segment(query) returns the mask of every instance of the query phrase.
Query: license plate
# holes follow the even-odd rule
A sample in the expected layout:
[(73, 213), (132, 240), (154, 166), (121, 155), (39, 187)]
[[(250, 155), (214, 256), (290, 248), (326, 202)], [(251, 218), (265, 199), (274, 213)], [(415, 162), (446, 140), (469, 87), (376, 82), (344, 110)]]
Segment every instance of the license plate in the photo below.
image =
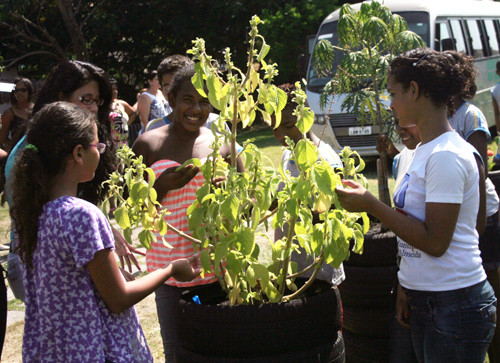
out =
[(349, 136), (367, 135), (371, 135), (372, 133), (372, 131), (371, 126), (365, 126), (361, 127), (349, 127)]

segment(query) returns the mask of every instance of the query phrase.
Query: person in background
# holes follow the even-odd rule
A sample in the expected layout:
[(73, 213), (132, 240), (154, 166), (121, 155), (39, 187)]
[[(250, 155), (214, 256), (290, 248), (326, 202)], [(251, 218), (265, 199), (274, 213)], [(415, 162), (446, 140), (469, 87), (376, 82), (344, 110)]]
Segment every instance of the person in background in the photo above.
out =
[[(138, 137), (132, 148), (136, 155), (142, 156), (146, 166), (152, 168), (156, 176), (154, 187), (162, 207), (171, 212), (165, 216), (165, 221), (175, 224), (176, 228), (187, 234), (192, 234), (188, 227), (187, 208), (196, 200), (196, 192), (205, 182), (199, 167), (189, 164), (177, 171), (178, 167), (191, 158), (199, 158), (203, 163), (212, 151), (214, 136), (204, 125), (212, 108), (207, 98), (201, 96), (192, 84), (191, 79), (195, 73), (193, 65), (189, 64), (178, 71), (173, 79), (168, 96), (169, 101), (173, 109), (173, 122), (169, 124), (147, 132)], [(175, 312), (182, 293), (189, 287), (208, 284), (216, 281), (214, 274), (206, 274), (187, 283), (173, 279), (169, 279), (155, 291), (155, 297), (166, 362), (173, 362), (178, 343)], [(192, 243), (170, 230), (164, 235), (166, 242), (174, 247), (172, 249), (164, 245), (161, 235), (157, 235), (158, 242), (153, 242), (146, 255), (147, 269), (151, 272), (163, 266), (163, 264), (176, 258), (190, 256), (194, 251)], [(219, 149), (224, 158), (230, 157), (230, 145), (226, 144)], [(242, 162), (238, 159), (238, 169), (243, 170)]]
[[(272, 119), (272, 123), (273, 133), (275, 137), (283, 146), (287, 146), (286, 141), (287, 135), (296, 145), (304, 136), (296, 126), (297, 118), (293, 113), (296, 105), (290, 100), (294, 97), (292, 93), (296, 89), (294, 84), (283, 84), (278, 87), (283, 90), (288, 96), (287, 103), (282, 111), (282, 117), (279, 126), (275, 128), (275, 119), (273, 114)], [(322, 141), (310, 130), (306, 135), (318, 148), (319, 157), (329, 163), (334, 169), (342, 166), (341, 159), (330, 146)], [(329, 265), (325, 264), (318, 273), (317, 278), (327, 282), (335, 286), (339, 286), (345, 279), (344, 269), (342, 263), (337, 270)], [(292, 158), (290, 149), (285, 149), (282, 157), (283, 171), (289, 171), (292, 177), (298, 177), (300, 172)], [(292, 261), (297, 262), (297, 271), (301, 271), (312, 263), (312, 259), (307, 260), (307, 254), (303, 253), (292, 252)], [(276, 228), (274, 236), (275, 241), (281, 239), (287, 235), (288, 229), (286, 225), (284, 229)], [(309, 271), (302, 276), (309, 277), (312, 275), (313, 271)], [(318, 213), (313, 212), (313, 217), (318, 219)], [(278, 188), (284, 188), (281, 184)]]
[(19, 237), (19, 253), (23, 262), (23, 279), (26, 291), (26, 313), (22, 349), (23, 361), (84, 362), (154, 362), (133, 305), (140, 301), (171, 276), (181, 281), (195, 278), (201, 271), (190, 266), (197, 256), (190, 259), (179, 259), (136, 281), (125, 282), (119, 271), (113, 252), (114, 243), (113, 234), (106, 218), (97, 206), (77, 197), (78, 185), (93, 178), (102, 154), (108, 146), (98, 138), (96, 114), (68, 102), (55, 102), (45, 106), (36, 113), (28, 129), (26, 146), (20, 154), (14, 170), (16, 183), (13, 187), (11, 212)]
[[(78, 196), (94, 204), (98, 205), (105, 199), (107, 191), (106, 186), (102, 184), (116, 168), (116, 156), (115, 149), (111, 136), (111, 130), (109, 115), (112, 96), (111, 86), (106, 72), (100, 68), (90, 63), (71, 60), (60, 62), (51, 69), (37, 97), (33, 110), (33, 115), (47, 104), (61, 100), (73, 103), (97, 114), (99, 139), (107, 145), (107, 150), (102, 154), (93, 179), (78, 185)], [(128, 244), (118, 231), (113, 228), (116, 246), (116, 252), (123, 268), (126, 264), (130, 273), (132, 263), (140, 270), (140, 267), (133, 253), (143, 254), (145, 253)], [(11, 177), (11, 173), (17, 156), (26, 146), (26, 136), (24, 135), (10, 152), (5, 168), (6, 192), (8, 203), (12, 187), (15, 183)], [(11, 249), (9, 255), (13, 254), (9, 268), (9, 279), (20, 279), (19, 274), (13, 272), (18, 270), (18, 256), (15, 256), (16, 236), (11, 228)], [(23, 297), (23, 292), (19, 291), (19, 296)]]
[(24, 132), (26, 123), (30, 116), (33, 108), (34, 92), (34, 88), (30, 79), (19, 77), (14, 80), (15, 86), (11, 93), (11, 104), (12, 106), (3, 113), (0, 131), (0, 144), (3, 145), (2, 149), (9, 150), (16, 144), (12, 144), (12, 140), (18, 139)]
[[(487, 278), (493, 289), (497, 298), (500, 297), (500, 234), (498, 230), (499, 218), (498, 210), (500, 201), (492, 181), (488, 177), (487, 163), (488, 159), (487, 150), (490, 134), (487, 120), (479, 108), (467, 101), (475, 96), (477, 88), (475, 81), (477, 73), (474, 64), (473, 58), (455, 51), (445, 51), (444, 54), (451, 56), (462, 71), (460, 72), (465, 78), (466, 85), (461, 93), (452, 98), (454, 113), (449, 112), (449, 123), (456, 132), (479, 152), (485, 165), (486, 181), (486, 209), (487, 223), (484, 232), (480, 234), (479, 245), (483, 266), (486, 272)], [(500, 329), (497, 328), (487, 353), (491, 363), (500, 363)]]
[(377, 140), (376, 148), (379, 153), (385, 148), (387, 154), (393, 161), (392, 169), (393, 177), (397, 180), (403, 175), (410, 164), (417, 146), (420, 141), (420, 136), (416, 127), (416, 126), (405, 127), (403, 128), (399, 125), (399, 121), (395, 118), (395, 130), (404, 146), (404, 147), (400, 152), (395, 146), (391, 139), (384, 135), (381, 135)]
[[(492, 102), (494, 113), (496, 129), (497, 135), (494, 136), (500, 135), (500, 109), (499, 111), (500, 103), (500, 82), (498, 82), (491, 91), (492, 98)], [(496, 73), (499, 77), (500, 75), (500, 61), (497, 61), (496, 66)], [(497, 154), (497, 158), (500, 159), (500, 154)]]
[(128, 131), (129, 121), (131, 117), (135, 114), (135, 109), (131, 106), (125, 101), (118, 98), (118, 93), (117, 82), (115, 78), (110, 78), (111, 87), (112, 87), (113, 96), (110, 115), (111, 129), (111, 135), (117, 149), (123, 145), (127, 145), (128, 135)]
[(419, 362), (483, 362), (496, 326), (496, 298), (482, 266), (478, 242), (478, 231), (485, 226), (484, 167), (475, 148), (453, 131), (447, 120), (447, 109), (452, 108), (451, 97), (460, 93), (465, 85), (460, 69), (448, 56), (428, 48), (419, 48), (404, 53), (393, 60), (389, 66), (387, 84), (392, 99), (391, 107), (402, 127), (417, 125), (421, 139), (411, 164), (394, 192), (396, 210), (384, 204), (356, 182), (343, 179), (344, 187), (336, 190), (341, 205), (349, 211), (366, 211), (378, 219), (399, 237), (398, 246), (401, 256), (397, 308), (398, 321), (410, 325), (413, 346)]
[[(392, 141), (384, 135), (380, 136), (377, 141), (377, 150), (379, 153), (385, 148), (389, 157), (393, 158), (393, 163), (392, 168), (393, 176), (396, 180), (396, 187), (405, 174), (413, 159), (417, 145), (420, 143), (421, 139), (416, 126), (401, 127), (397, 118), (394, 118), (395, 126), (395, 130), (404, 146), (400, 153)], [(390, 363), (416, 363), (417, 359), (412, 345), (410, 328), (408, 324), (400, 324), (395, 315), (391, 328), (391, 350)], [(402, 255), (398, 254), (398, 267)], [(396, 280), (395, 286), (397, 290), (398, 283)]]
[(142, 126), (140, 120), (140, 119), (137, 108), (139, 98), (143, 92), (144, 93), (147, 89), (148, 88), (143, 88), (137, 93), (136, 97), (136, 101), (132, 107), (135, 111), (133, 115), (130, 116), (128, 124), (129, 128), (128, 137), (128, 145), (133, 145), (138, 136)]
[(141, 128), (140, 135), (144, 132), (148, 122), (154, 119), (160, 118), (170, 113), (171, 109), (162, 93), (160, 89), (160, 84), (156, 70), (149, 73), (147, 78), (148, 84), (148, 89), (139, 96), (137, 107), (137, 111), (138, 111), (141, 123)]

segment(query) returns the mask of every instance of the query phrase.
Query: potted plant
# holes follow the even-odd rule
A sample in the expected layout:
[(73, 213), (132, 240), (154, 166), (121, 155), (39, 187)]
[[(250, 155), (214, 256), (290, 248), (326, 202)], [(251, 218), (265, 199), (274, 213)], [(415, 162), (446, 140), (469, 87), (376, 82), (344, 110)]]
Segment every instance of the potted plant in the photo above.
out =
[[(191, 236), (184, 235), (201, 250), (200, 260), (204, 273), (214, 271), (225, 297), (216, 296), (215, 304), (209, 304), (213, 296), (205, 296), (203, 289), (198, 289), (181, 303), (182, 327), (179, 335), (191, 358), (179, 357), (181, 361), (211, 354), (217, 362), (224, 357), (259, 357), (259, 361), (278, 355), (284, 359), (302, 356), (332, 355), (332, 349), (342, 336), (338, 333), (340, 325), (340, 299), (337, 289), (313, 282), (323, 263), (338, 267), (350, 255), (350, 241), (354, 252), (361, 252), (369, 221), (366, 213), (350, 213), (341, 208), (336, 197), (335, 188), (341, 185), (342, 177), (365, 181), (359, 173), (365, 165), (348, 147), (342, 153), (343, 168), (336, 170), (319, 158), (316, 145), (305, 137), (314, 119), (313, 113), (306, 105), (306, 98), (299, 82), (293, 99), (296, 103), (297, 126), (304, 136), (296, 145), (290, 139), (288, 145), (301, 176), (295, 178), (281, 169), (265, 165), (263, 153), (249, 139), (237, 152), (236, 139), (238, 124), (245, 128), (251, 125), (259, 112), (266, 123), (279, 125), (283, 108), (287, 100), (286, 94), (272, 83), (278, 71), (276, 64), (269, 64), (264, 60), (270, 48), (258, 32), (259, 18), (255, 15), (250, 22), (249, 47), (246, 72), (233, 65), (229, 47), (224, 52), (224, 68), (205, 52), (204, 39), (196, 39), (188, 53), (194, 57), (196, 73), (192, 80), (195, 87), (220, 113), (218, 130), (224, 130), (222, 122), (229, 122), (232, 130), (223, 136), (232, 144), (231, 166), (221, 159), (218, 150), (222, 141), (217, 136), (212, 153), (202, 166), (200, 160), (187, 160), (200, 167), (207, 182), (196, 192), (196, 200), (187, 211)], [(142, 160), (133, 158), (130, 150), (126, 148), (119, 152), (125, 166), (109, 179), (112, 198), (116, 198), (118, 207), (114, 213), (117, 222), (125, 231), (125, 237), (130, 241), (132, 227), (143, 224), (139, 239), (147, 248), (152, 239), (152, 230), (163, 231), (172, 227), (163, 220), (163, 212), (156, 212), (156, 194), (153, 188), (154, 174), (142, 165)], [(284, 239), (268, 242), (272, 251), (271, 262), (266, 264), (259, 258), (260, 246), (255, 242), (259, 225), (275, 228), (287, 224), (289, 233)], [(300, 247), (315, 260), (310, 266), (300, 272), (289, 256)], [(246, 171), (237, 172), (236, 157), (243, 157)], [(259, 62), (264, 72), (263, 78), (253, 67), (254, 62)], [(315, 271), (309, 279), (299, 279), (303, 272)], [(226, 179), (215, 186), (211, 180), (222, 176)], [(279, 339), (279, 344), (268, 344), (270, 339)], [(265, 322), (265, 326), (256, 326), (257, 321)], [(129, 190), (129, 196), (124, 196), (124, 188)], [(148, 182), (142, 179), (144, 174), (148, 175)], [(313, 213), (319, 216), (313, 220)]]
[[(374, 1), (362, 3), (358, 11), (348, 4), (341, 6), (338, 23), (338, 45), (333, 45), (327, 40), (321, 40), (316, 46), (313, 53), (313, 60), (317, 73), (331, 78), (324, 88), (320, 98), (322, 107), (337, 100), (336, 95), (347, 94), (341, 105), (343, 110), (354, 114), (360, 125), (372, 124), (378, 126), (381, 133), (391, 135), (392, 115), (387, 105), (388, 95), (385, 90), (388, 66), (397, 55), (409, 49), (424, 46), (423, 40), (416, 34), (408, 30), (405, 20), (401, 16), (391, 13), (387, 7)], [(389, 360), (390, 347), (389, 338), (394, 311), (395, 294), (392, 293), (397, 276), (397, 241), (396, 236), (378, 223), (372, 223), (369, 233), (365, 236), (364, 255), (354, 256), (345, 265), (346, 279), (340, 288), (344, 299), (344, 335), (346, 342), (346, 356), (352, 360), (372, 359)], [(377, 162), (379, 199), (389, 206), (391, 205), (387, 176), (387, 154), (383, 149)], [(331, 69), (337, 55), (342, 56), (337, 69)]]

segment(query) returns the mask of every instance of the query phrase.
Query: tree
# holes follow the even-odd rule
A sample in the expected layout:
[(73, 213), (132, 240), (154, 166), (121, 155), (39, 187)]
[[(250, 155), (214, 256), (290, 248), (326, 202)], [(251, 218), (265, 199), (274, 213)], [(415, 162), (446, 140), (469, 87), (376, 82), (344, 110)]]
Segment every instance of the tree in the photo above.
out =
[(202, 0), (148, 0), (109, 0), (98, 2), (87, 2), (72, 0), (5, 0), (0, 3), (0, 54), (5, 59), (0, 65), (5, 67), (16, 66), (22, 74), (35, 79), (43, 78), (54, 64), (64, 59), (78, 59), (90, 61), (106, 70), (118, 80), (122, 97), (130, 100), (135, 99), (136, 89), (143, 86), (145, 72), (156, 68), (165, 56), (176, 53), (184, 54), (192, 45), (192, 38), (201, 37), (205, 38), (207, 51), (222, 63), (224, 47), (230, 45), (235, 65), (244, 67), (247, 56), (243, 40), (249, 38), (249, 21), (254, 14), (260, 15), (265, 22), (263, 32), (276, 46), (270, 53), (271, 60), (280, 64), (281, 73), (275, 79), (281, 83), (298, 80), (296, 67), (298, 55), (306, 50), (305, 36), (315, 32), (321, 20), (336, 5), (335, 1), (320, 0), (316, 1), (303, 0), (290, 3), (284, 0), (271, 1), (257, 0), (250, 1)]
[[(333, 95), (347, 94), (341, 106), (344, 111), (352, 112), (362, 124), (370, 123), (378, 125), (381, 133), (387, 132), (389, 122), (392, 118), (392, 114), (383, 101), (388, 99), (385, 91), (388, 66), (397, 55), (407, 50), (426, 45), (416, 33), (407, 30), (406, 22), (401, 16), (391, 13), (388, 8), (375, 1), (370, 3), (363, 3), (357, 12), (348, 4), (342, 6), (338, 23), (339, 45), (334, 45), (326, 40), (320, 41), (314, 50), (313, 57), (317, 73), (333, 78), (325, 85), (321, 95), (321, 104), (324, 108)], [(377, 161), (377, 168), (380, 200), (390, 206), (391, 204), (387, 179), (387, 156), (384, 150)], [(337, 69), (332, 69), (335, 57), (340, 55), (342, 58)]]
[(84, 34), (87, 22), (97, 8), (96, 3), (80, 3), (76, 6), (69, 0), (41, 1), (24, 1), (6, 0), (0, 7), (0, 34), (0, 43), (4, 48), (5, 66), (9, 67), (31, 57), (38, 60), (46, 58), (59, 61), (70, 56), (83, 60), (89, 60), (89, 53)]

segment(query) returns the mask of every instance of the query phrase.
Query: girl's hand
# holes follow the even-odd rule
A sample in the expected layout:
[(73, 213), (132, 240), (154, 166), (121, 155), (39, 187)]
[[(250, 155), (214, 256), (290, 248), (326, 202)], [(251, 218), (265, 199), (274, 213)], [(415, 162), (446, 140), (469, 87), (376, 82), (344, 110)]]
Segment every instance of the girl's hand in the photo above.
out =
[(195, 254), (187, 259), (179, 259), (172, 262), (172, 272), (171, 277), (175, 278), (177, 281), (182, 282), (190, 281), (196, 277), (202, 272), (201, 268), (199, 264), (199, 254)]
[(139, 271), (141, 271), (141, 268), (136, 258), (133, 253), (135, 253), (144, 256), (146, 255), (146, 253), (130, 245), (120, 233), (112, 226), (112, 231), (114, 236), (115, 242), (115, 253), (119, 256), (120, 265), (124, 270), (126, 262), (129, 272), (132, 272), (132, 263), (136, 266)]
[(339, 201), (343, 208), (351, 212), (369, 212), (370, 207), (372, 202), (375, 197), (371, 194), (360, 184), (351, 180), (342, 180), (342, 183), (346, 186), (352, 189), (342, 188), (336, 188), (336, 193), (338, 197)]
[(396, 317), (399, 324), (406, 329), (410, 329), (409, 318), (410, 311), (408, 303), (409, 299), (405, 293), (402, 287), (398, 284), (397, 298), (396, 303)]
[(160, 183), (166, 187), (167, 191), (170, 190), (180, 189), (188, 183), (197, 175), (200, 170), (200, 168), (192, 164), (190, 164), (178, 170), (177, 171), (178, 167), (171, 167), (162, 172), (156, 183)]

